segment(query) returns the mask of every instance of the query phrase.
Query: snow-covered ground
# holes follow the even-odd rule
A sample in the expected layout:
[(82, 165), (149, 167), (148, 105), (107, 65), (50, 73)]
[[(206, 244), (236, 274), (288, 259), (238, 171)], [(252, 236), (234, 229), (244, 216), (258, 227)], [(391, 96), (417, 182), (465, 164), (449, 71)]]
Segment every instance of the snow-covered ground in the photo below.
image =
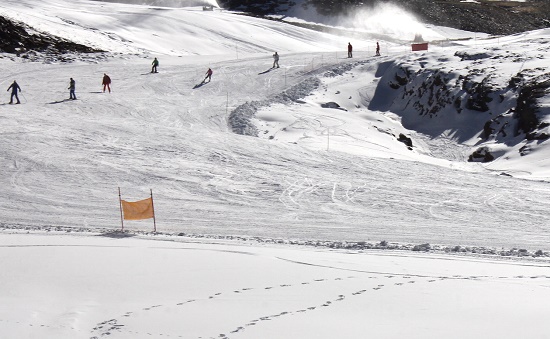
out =
[(1, 280), (0, 331), (3, 338), (287, 338), (424, 338), (428, 337), (545, 338), (550, 329), (547, 319), (550, 281), (549, 266), (538, 263), (482, 260), (474, 258), (380, 252), (351, 252), (316, 250), (282, 246), (263, 246), (240, 244), (178, 241), (176, 236), (154, 240), (139, 237), (79, 236), (43, 234), (0, 234)]
[[(0, 227), (0, 297), (0, 336), (8, 338), (163, 338), (329, 338), (466, 337), (500, 338), (517, 337), (543, 338), (550, 332), (545, 320), (550, 279), (548, 263), (543, 259), (504, 260), (398, 251), (327, 250), (322, 248), (266, 245), (278, 242), (324, 243), (351, 242), (422, 244), (503, 250), (549, 251), (548, 208), (550, 198), (545, 143), (539, 143), (534, 156), (512, 158), (489, 165), (465, 162), (476, 136), (466, 139), (450, 130), (412, 130), (409, 117), (390, 110), (369, 110), (380, 82), (392, 61), (465, 68), (453, 55), (457, 49), (491, 48), (494, 53), (521, 46), (525, 54), (548, 56), (537, 39), (546, 39), (547, 31), (490, 39), (478, 34), (428, 26), (423, 36), (471, 38), (430, 47), (430, 53), (412, 54), (407, 44), (381, 40), (382, 57), (373, 57), (376, 40), (356, 40), (222, 11), (203, 11), (201, 7), (173, 8), (89, 1), (5, 0), (0, 4), (0, 14), (25, 22), (34, 28), (111, 52), (112, 57), (98, 56), (96, 61), (30, 63), (5, 55), (0, 59), (1, 86), (7, 87), (15, 78), (21, 86), (22, 105), (0, 104)], [(158, 235), (135, 235), (152, 229), (152, 220), (124, 222), (133, 237), (107, 236), (120, 226), (118, 186), (124, 200), (144, 200), (153, 189)], [(67, 101), (69, 77), (76, 79), (78, 101)], [(113, 79), (112, 93), (103, 93), (100, 80), (105, 72)], [(400, 133), (413, 139), (413, 150), (396, 140)], [(159, 74), (149, 73), (153, 56), (160, 59)], [(271, 69), (274, 50), (281, 54), (280, 69)], [(528, 59), (517, 66), (538, 67), (543, 61)], [(201, 83), (209, 66), (215, 71), (211, 82)], [(354, 58), (346, 58), (347, 42), (354, 44)], [(509, 72), (516, 64), (504, 64), (497, 74)], [(225, 237), (240, 237), (249, 241), (218, 240)], [(232, 133), (242, 127), (251, 136)], [(340, 108), (322, 108), (331, 102)], [(496, 68), (501, 61), (486, 61)]]

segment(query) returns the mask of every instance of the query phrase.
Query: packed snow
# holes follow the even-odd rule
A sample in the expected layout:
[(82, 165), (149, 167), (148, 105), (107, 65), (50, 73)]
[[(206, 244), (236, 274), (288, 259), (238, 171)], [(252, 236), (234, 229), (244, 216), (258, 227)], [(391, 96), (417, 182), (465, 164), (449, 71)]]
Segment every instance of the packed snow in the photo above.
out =
[[(418, 72), (427, 69), (447, 69), (457, 75), (483, 68), (491, 69), (496, 87), (523, 68), (544, 74), (550, 30), (501, 37), (428, 26), (404, 19), (400, 30), (373, 36), (371, 27), (349, 26), (349, 36), (322, 33), (280, 21), (255, 18), (222, 10), (204, 11), (202, 7), (163, 7), (165, 3), (132, 4), (79, 0), (4, 0), (0, 5), (0, 15), (24, 22), (34, 29), (107, 51), (87, 56), (73, 55), (68, 63), (47, 55), (42, 62), (29, 62), (7, 54), (0, 55), (1, 84), (6, 88), (16, 79), (21, 87), (21, 105), (7, 105), (8, 92), (0, 104), (1, 183), (0, 210), (0, 297), (0, 336), (8, 338), (344, 338), (509, 337), (544, 338), (550, 330), (545, 318), (550, 288), (548, 216), (550, 165), (546, 141), (528, 144), (531, 153), (521, 157), (518, 152), (525, 140), (482, 140), (478, 119), (455, 118), (444, 110), (438, 118), (418, 117), (386, 83), (402, 64)], [(122, 234), (118, 187), (126, 201), (146, 199), (153, 190), (157, 232), (152, 234), (153, 220), (125, 221)], [(467, 162), (468, 155), (480, 145), (497, 150), (502, 157), (491, 163)], [(409, 44), (419, 30), (430, 45), (429, 52), (411, 53)], [(455, 52), (486, 53), (488, 57), (464, 62)], [(105, 73), (112, 77), (112, 92), (104, 92), (100, 82)], [(76, 100), (68, 100), (70, 77), (76, 79)], [(159, 73), (150, 73), (154, 56), (160, 60)], [(273, 52), (280, 53), (280, 68), (273, 68)], [(353, 58), (346, 57), (348, 41), (354, 45)], [(211, 82), (203, 81), (209, 66), (214, 71)], [(401, 134), (412, 141), (412, 147), (398, 140)], [(411, 36), (406, 38), (407, 23), (414, 23)], [(373, 56), (377, 40), (383, 55)], [(366, 32), (367, 39), (357, 38), (357, 31)], [(506, 109), (511, 99), (493, 109)]]

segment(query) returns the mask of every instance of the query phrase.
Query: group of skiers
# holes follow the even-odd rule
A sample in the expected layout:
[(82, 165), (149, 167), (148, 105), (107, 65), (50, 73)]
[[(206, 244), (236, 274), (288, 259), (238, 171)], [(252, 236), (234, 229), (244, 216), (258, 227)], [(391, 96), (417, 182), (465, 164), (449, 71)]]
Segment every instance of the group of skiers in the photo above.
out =
[[(8, 87), (7, 91), (12, 90), (9, 104), (13, 104), (13, 99), (16, 98), (16, 105), (21, 103), (17, 93), (22, 92), (21, 88), (15, 79), (14, 82)], [(75, 100), (77, 99), (75, 91), (76, 91), (76, 81), (72, 78), (70, 78), (69, 85), (69, 100)], [(103, 91), (104, 92), (107, 90), (111, 94), (111, 79), (105, 72), (102, 79)], [(205, 83), (207, 79), (210, 83), (213, 72), (211, 68), (207, 69), (206, 76), (202, 82)], [(157, 58), (155, 58), (152, 64), (153, 68), (152, 67), (151, 73), (158, 73), (157, 69), (159, 62)]]
[[(13, 104), (13, 98), (17, 99), (15, 104), (21, 104), (20, 100), (18, 96), (18, 92), (22, 92), (23, 91), (15, 79), (14, 82), (8, 87), (7, 91), (12, 90), (9, 104)], [(69, 100), (76, 100), (77, 98), (75, 93), (76, 89), (76, 81), (70, 77), (68, 91), (69, 89)], [(103, 88), (103, 93), (107, 88), (110, 93), (111, 92), (110, 85), (111, 81), (110, 77), (106, 74), (104, 74), (102, 83), (104, 87)]]
[[(348, 49), (347, 47), (348, 53), (348, 58), (352, 58), (353, 56), (353, 47), (349, 41), (348, 44)], [(380, 47), (379, 42), (376, 42), (376, 56), (380, 56)]]
[[(9, 87), (7, 91), (12, 90), (9, 104), (13, 104), (13, 99), (16, 98), (16, 105), (21, 103), (18, 96), (18, 92), (22, 92), (21, 88), (15, 80)], [(69, 86), (69, 92), (70, 100), (77, 100), (75, 92), (76, 88), (76, 83), (74, 79), (70, 77)], [(111, 92), (111, 79), (105, 72), (102, 80), (103, 90), (104, 93), (107, 89), (110, 94)], [(277, 52), (274, 52), (273, 57), (273, 64), (272, 68), (280, 68), (279, 63), (279, 56)], [(158, 59), (155, 57), (152, 63), (151, 73), (158, 73), (158, 69), (159, 63)], [(206, 81), (210, 82), (212, 77), (213, 71), (209, 67), (202, 82), (205, 83)], [(348, 43), (348, 58), (353, 58), (353, 48), (351, 44), (352, 43)], [(376, 44), (376, 56), (380, 56), (380, 47), (378, 41)]]

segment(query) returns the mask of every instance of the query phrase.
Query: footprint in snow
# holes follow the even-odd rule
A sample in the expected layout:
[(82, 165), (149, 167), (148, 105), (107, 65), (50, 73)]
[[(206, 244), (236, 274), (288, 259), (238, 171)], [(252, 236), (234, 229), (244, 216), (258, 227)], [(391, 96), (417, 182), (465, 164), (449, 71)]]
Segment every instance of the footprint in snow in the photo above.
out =
[(180, 306), (186, 304), (186, 303), (190, 303), (196, 301), (193, 299), (189, 300), (188, 300), (184, 302), (177, 303), (176, 305)]
[(241, 331), (244, 330), (244, 327), (239, 326), (236, 330), (235, 330), (230, 333), (236, 333)]

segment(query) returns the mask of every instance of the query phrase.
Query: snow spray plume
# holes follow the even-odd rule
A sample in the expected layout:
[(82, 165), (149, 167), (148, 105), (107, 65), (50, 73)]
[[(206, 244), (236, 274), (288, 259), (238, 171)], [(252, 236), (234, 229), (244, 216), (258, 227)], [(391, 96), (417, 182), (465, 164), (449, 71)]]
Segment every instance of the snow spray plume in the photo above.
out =
[(179, 8), (186, 7), (209, 6), (219, 7), (219, 6), (216, 0), (99, 0), (99, 1), (115, 3), (120, 3), (140, 5), (154, 6), (165, 7)]
[(387, 4), (378, 4), (373, 7), (359, 9), (355, 12), (347, 15), (339, 21), (340, 26), (354, 28), (358, 30), (379, 35), (385, 35), (393, 39), (410, 41), (414, 39), (415, 34), (422, 34), (427, 30), (422, 23), (412, 14), (401, 8), (393, 4), (385, 3)]

